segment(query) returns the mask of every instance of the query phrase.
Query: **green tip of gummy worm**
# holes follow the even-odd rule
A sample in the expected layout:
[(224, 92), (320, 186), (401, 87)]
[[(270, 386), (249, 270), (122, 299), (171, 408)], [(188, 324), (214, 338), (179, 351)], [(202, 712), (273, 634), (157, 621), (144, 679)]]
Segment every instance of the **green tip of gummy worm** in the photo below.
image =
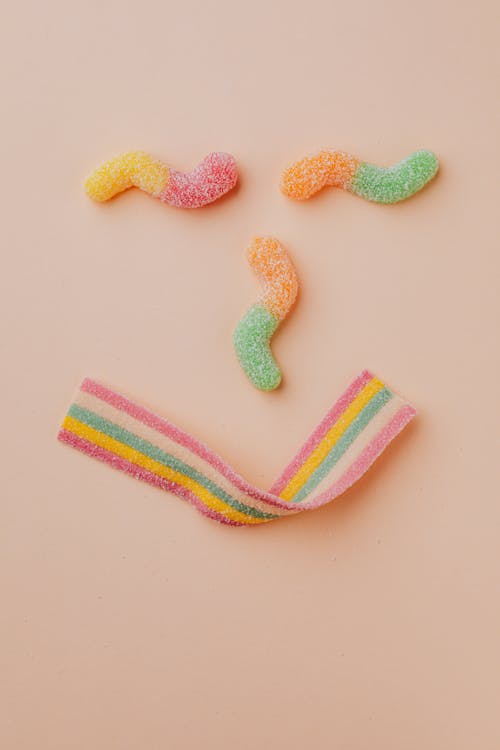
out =
[(392, 204), (407, 199), (422, 189), (437, 173), (439, 166), (438, 159), (432, 151), (421, 150), (413, 153), (398, 163), (390, 167), (384, 168), (363, 162), (359, 164), (350, 187), (352, 192), (366, 199), (377, 203)]
[(262, 305), (258, 304), (250, 308), (240, 321), (234, 331), (233, 340), (236, 353), (242, 367), (247, 376), (258, 389), (265, 391), (272, 391), (280, 385), (282, 377), (280, 369), (275, 360), (270, 348), (270, 340), (279, 325), (279, 320)]

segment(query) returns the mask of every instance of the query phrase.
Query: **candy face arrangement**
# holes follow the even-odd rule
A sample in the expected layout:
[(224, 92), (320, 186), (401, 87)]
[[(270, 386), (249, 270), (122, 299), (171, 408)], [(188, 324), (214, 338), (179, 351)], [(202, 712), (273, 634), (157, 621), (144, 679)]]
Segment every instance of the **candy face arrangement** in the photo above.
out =
[(370, 201), (383, 204), (392, 204), (407, 199), (423, 188), (438, 172), (438, 160), (432, 152), (424, 150), (415, 152), (395, 165), (385, 168), (363, 162), (344, 152), (325, 150), (296, 162), (289, 167), (282, 176), (281, 189), (286, 196), (299, 200), (306, 200), (325, 187), (332, 186), (347, 190)]
[(232, 155), (220, 152), (210, 153), (191, 173), (182, 173), (154, 159), (143, 151), (131, 151), (107, 162), (97, 169), (85, 182), (85, 189), (90, 198), (100, 202), (106, 201), (118, 194), (132, 187), (136, 187), (170, 205), (181, 208), (196, 208), (204, 206), (217, 200), (235, 187), (238, 179), (237, 163)]
[[(60, 441), (150, 484), (173, 493), (191, 502), (201, 513), (217, 521), (234, 526), (257, 525), (319, 507), (333, 500), (356, 482), (415, 415), (415, 410), (366, 370), (352, 382), (268, 492), (251, 485), (205, 445), (157, 415), (93, 380), (84, 380), (58, 434)], [(298, 294), (298, 277), (286, 251), (275, 238), (258, 236), (247, 249), (248, 262), (264, 286), (263, 294), (238, 323), (232, 338), (241, 367), (256, 388), (268, 392), (278, 387), (283, 377), (270, 349), (271, 338), (292, 307)], [(235, 186), (239, 176), (234, 156), (212, 152), (191, 173), (183, 174), (137, 150), (102, 164), (84, 183), (89, 197), (103, 202), (134, 186), (168, 204), (182, 208), (201, 207), (220, 198)], [(281, 189), (286, 196), (304, 201), (326, 186), (340, 187), (377, 203), (396, 203), (416, 193), (434, 177), (439, 166), (436, 157), (430, 151), (418, 151), (392, 167), (382, 168), (360, 161), (341, 151), (323, 151), (294, 163), (283, 175)]]
[(282, 378), (280, 369), (273, 356), (270, 347), (270, 339), (295, 302), (298, 290), (298, 279), (294, 268), (288, 255), (278, 241), (272, 238), (256, 238), (248, 248), (247, 255), (250, 265), (264, 284), (265, 290), (260, 300), (250, 308), (237, 325), (233, 338), (236, 354), (244, 371), (253, 384), (260, 390), (268, 391), (273, 390), (279, 386)]

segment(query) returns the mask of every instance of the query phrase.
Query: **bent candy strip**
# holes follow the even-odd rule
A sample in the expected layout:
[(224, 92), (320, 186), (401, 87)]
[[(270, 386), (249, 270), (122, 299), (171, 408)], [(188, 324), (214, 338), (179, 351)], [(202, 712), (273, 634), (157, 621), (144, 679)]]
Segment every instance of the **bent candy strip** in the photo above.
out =
[(93, 380), (84, 380), (59, 432), (59, 440), (132, 476), (188, 500), (203, 514), (222, 523), (238, 526), (259, 524), (320, 507), (343, 493), (363, 475), (388, 445), (415, 415), (415, 410), (365, 369), (350, 385), (285, 469), (268, 493), (250, 484), (205, 445), (162, 418)]
[(142, 151), (132, 151), (105, 163), (95, 171), (85, 182), (85, 189), (89, 197), (97, 201), (106, 201), (129, 188), (136, 187), (170, 205), (183, 208), (194, 208), (203, 206), (216, 200), (231, 190), (237, 184), (238, 174), (236, 162), (232, 155), (220, 152), (210, 153), (191, 173), (183, 173), (169, 167)]
[(270, 391), (278, 387), (282, 378), (280, 369), (275, 360), (270, 348), (270, 339), (295, 302), (298, 290), (298, 281), (296, 273), (288, 254), (276, 239), (265, 237), (257, 237), (248, 248), (247, 255), (250, 265), (264, 285), (264, 293), (258, 302), (250, 308), (237, 325), (233, 338), (236, 354), (244, 371), (253, 384), (260, 390)]
[(296, 162), (287, 169), (282, 176), (281, 189), (286, 196), (299, 200), (307, 199), (326, 186), (334, 186), (351, 192), (373, 202), (385, 204), (391, 204), (407, 199), (423, 188), (437, 173), (439, 165), (437, 157), (430, 151), (424, 150), (417, 151), (393, 166), (383, 168), (358, 160), (346, 152), (325, 150)]

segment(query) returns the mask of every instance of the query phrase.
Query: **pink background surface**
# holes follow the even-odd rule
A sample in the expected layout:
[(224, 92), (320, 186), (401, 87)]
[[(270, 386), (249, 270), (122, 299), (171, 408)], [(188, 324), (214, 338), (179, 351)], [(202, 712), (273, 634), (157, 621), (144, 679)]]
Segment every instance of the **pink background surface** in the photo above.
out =
[[(1, 673), (0, 746), (6, 750), (314, 749), (357, 750), (496, 750), (499, 746), (499, 599), (498, 404), (498, 140), (498, 14), (496, 2), (318, 2), (155, 2), (49, 2), (10, 5), (2, 31), (2, 312)], [(267, 487), (352, 377), (367, 366), (415, 404), (420, 416), (363, 481), (337, 502), (318, 512), (251, 530), (233, 530), (207, 521), (181, 500), (142, 485), (57, 443), (56, 431), (78, 383), (87, 374), (123, 391), (208, 442), (250, 480)], [(230, 150), (241, 165), (241, 186), (230, 198), (199, 212), (178, 211), (133, 191), (106, 205), (93, 204), (82, 192), (83, 179), (99, 162), (130, 148), (143, 148), (185, 170), (211, 150)], [(288, 247), (301, 277), (301, 300), (274, 343), (287, 382), (276, 394), (260, 394), (245, 381), (231, 349), (232, 329), (259, 289), (244, 259), (244, 248), (254, 234), (274, 234)], [(443, 165), (438, 179), (418, 197), (394, 207), (379, 207), (333, 189), (302, 205), (288, 201), (278, 192), (279, 173), (288, 162), (322, 146), (339, 147), (374, 163), (391, 164), (418, 147), (434, 149)]]

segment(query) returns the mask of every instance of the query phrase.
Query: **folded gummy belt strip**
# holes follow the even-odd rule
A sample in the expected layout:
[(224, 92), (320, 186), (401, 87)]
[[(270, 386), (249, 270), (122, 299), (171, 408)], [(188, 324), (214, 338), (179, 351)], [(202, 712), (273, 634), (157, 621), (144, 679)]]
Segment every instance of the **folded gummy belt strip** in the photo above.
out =
[(254, 525), (319, 507), (341, 494), (360, 478), (387, 446), (415, 415), (415, 410), (365, 369), (351, 384), (282, 473), (269, 492), (254, 487), (239, 475), (221, 458), (202, 443), (165, 420), (121, 395), (90, 379), (84, 380), (59, 432), (59, 439), (73, 447), (137, 478), (187, 499), (201, 512), (214, 520), (233, 525)]

